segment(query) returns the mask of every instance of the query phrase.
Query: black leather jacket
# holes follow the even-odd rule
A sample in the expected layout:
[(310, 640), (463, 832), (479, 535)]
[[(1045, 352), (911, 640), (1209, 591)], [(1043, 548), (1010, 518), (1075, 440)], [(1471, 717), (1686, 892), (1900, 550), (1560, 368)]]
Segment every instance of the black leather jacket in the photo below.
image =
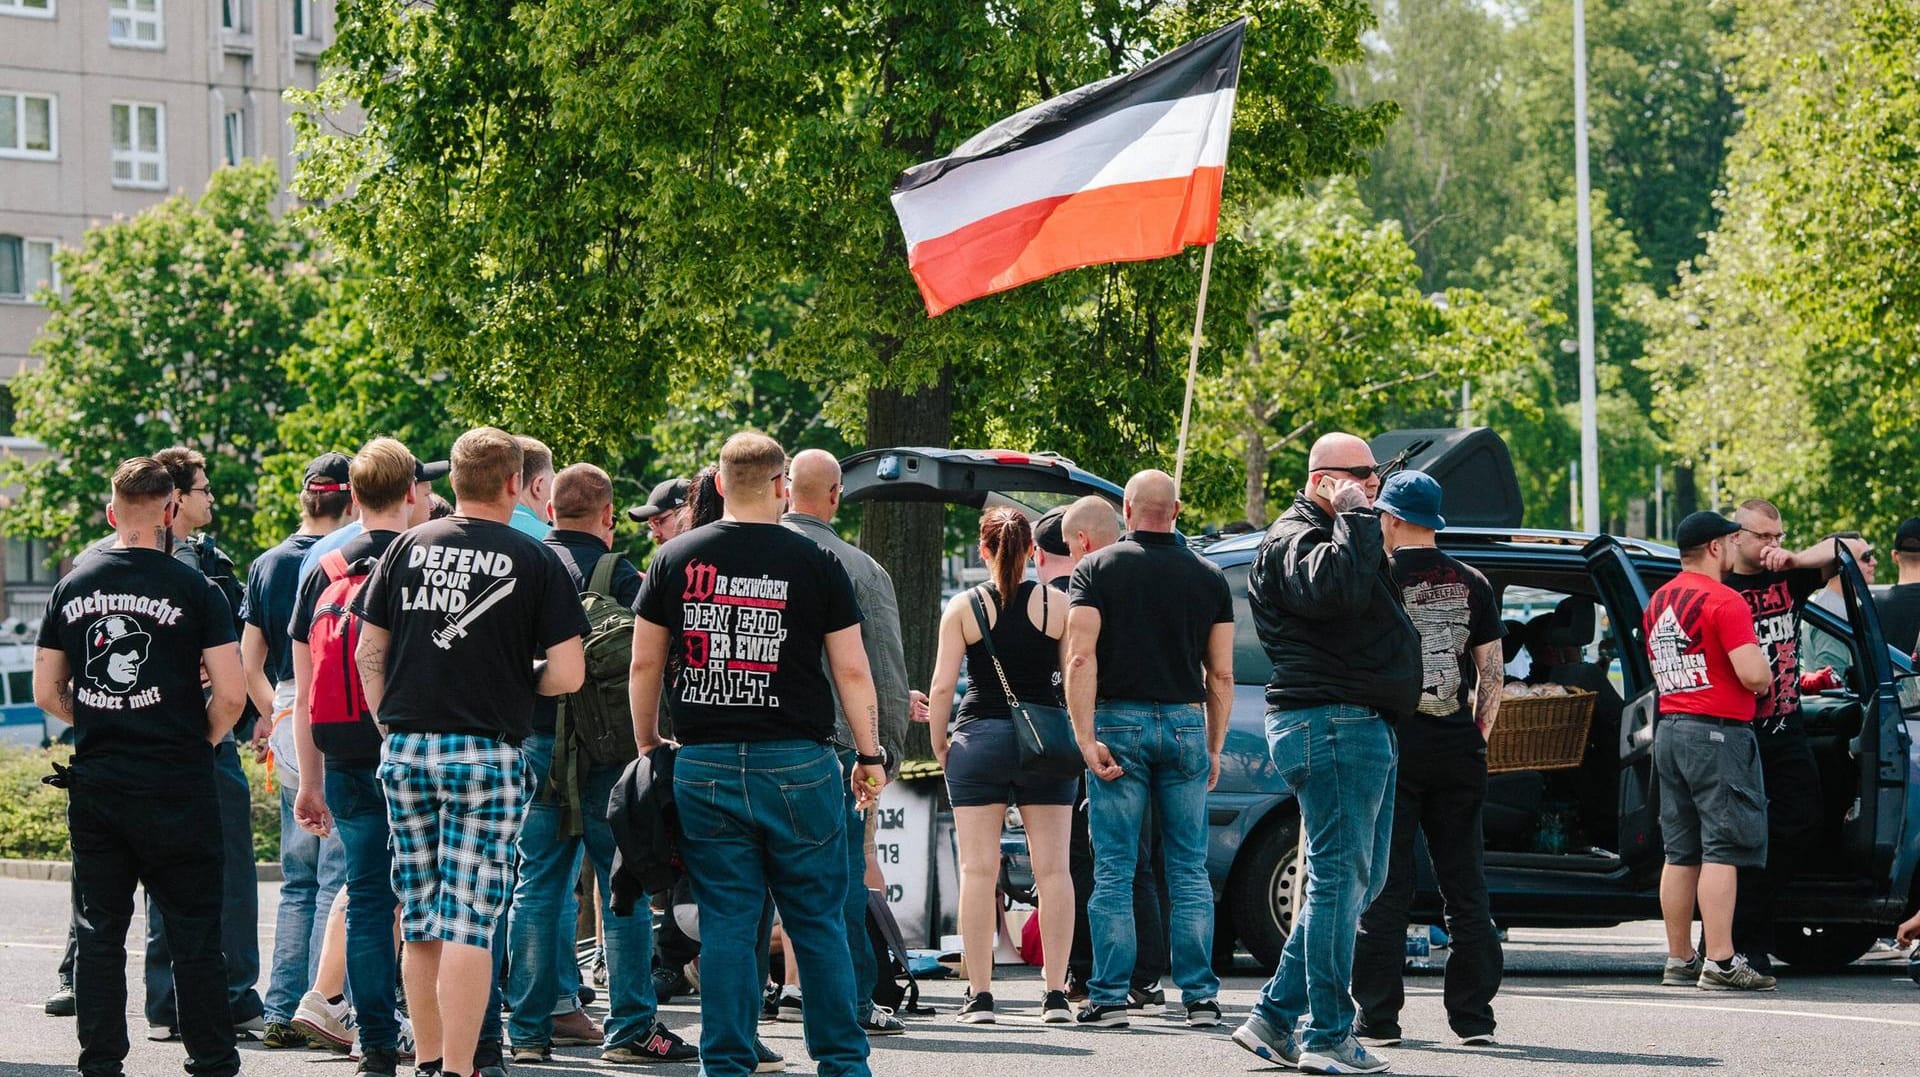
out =
[(1299, 496), (1268, 530), (1249, 573), (1249, 602), (1259, 637), (1274, 669), (1265, 694), (1269, 707), (1292, 709), (1336, 703), (1371, 706), (1391, 719), (1415, 711), (1423, 682), (1419, 640), (1390, 576), (1378, 517), (1370, 508), (1331, 516), (1306, 496)]

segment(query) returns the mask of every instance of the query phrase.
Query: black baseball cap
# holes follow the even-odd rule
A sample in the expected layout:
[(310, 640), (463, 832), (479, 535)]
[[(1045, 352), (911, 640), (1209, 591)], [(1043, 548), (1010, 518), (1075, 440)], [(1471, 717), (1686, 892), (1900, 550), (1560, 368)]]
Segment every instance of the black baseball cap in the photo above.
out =
[(1038, 518), (1033, 528), (1034, 539), (1037, 547), (1053, 556), (1069, 556), (1071, 551), (1064, 539), (1062, 526), (1067, 506), (1061, 506), (1050, 510)]
[(1920, 517), (1912, 517), (1903, 521), (1897, 529), (1893, 548), (1896, 552), (1909, 553), (1920, 553)]
[(423, 462), (415, 458), (415, 483), (430, 482), (446, 477), (450, 472), (450, 461)]
[(628, 516), (635, 521), (644, 522), (654, 517), (678, 508), (687, 502), (690, 485), (686, 478), (676, 478), (661, 482), (653, 488), (647, 501), (641, 505), (630, 507), (627, 511)]
[(342, 492), (350, 489), (350, 459), (340, 452), (327, 452), (316, 457), (307, 466), (304, 474), (303, 489), (317, 493)]
[(1716, 512), (1703, 510), (1692, 513), (1683, 519), (1676, 530), (1675, 539), (1677, 547), (1683, 551), (1692, 549), (1741, 530), (1740, 524)]

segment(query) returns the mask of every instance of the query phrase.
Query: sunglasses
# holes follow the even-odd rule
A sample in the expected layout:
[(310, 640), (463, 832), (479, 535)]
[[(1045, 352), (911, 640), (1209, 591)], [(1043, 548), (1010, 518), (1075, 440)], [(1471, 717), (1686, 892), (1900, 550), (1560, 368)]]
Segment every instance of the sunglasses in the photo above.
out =
[(1339, 472), (1349, 475), (1358, 480), (1366, 480), (1381, 474), (1382, 468), (1376, 465), (1360, 465), (1356, 466), (1332, 466), (1316, 467), (1311, 470), (1318, 472)]

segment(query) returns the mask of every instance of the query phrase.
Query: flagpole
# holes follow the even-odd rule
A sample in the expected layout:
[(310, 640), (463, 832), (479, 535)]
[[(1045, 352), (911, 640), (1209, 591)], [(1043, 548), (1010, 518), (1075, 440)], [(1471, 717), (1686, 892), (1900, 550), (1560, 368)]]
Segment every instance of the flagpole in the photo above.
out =
[(1210, 242), (1205, 247), (1202, 275), (1191, 342), (1182, 414), (1176, 456), (1174, 479), (1177, 499), (1181, 487), (1191, 414), (1203, 322), (1209, 285), (1214, 244)]

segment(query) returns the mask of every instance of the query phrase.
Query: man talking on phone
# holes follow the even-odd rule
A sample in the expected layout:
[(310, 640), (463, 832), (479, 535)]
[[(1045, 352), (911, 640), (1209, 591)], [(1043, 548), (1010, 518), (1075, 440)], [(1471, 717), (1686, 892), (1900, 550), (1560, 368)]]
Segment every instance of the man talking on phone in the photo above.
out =
[[(1372, 505), (1380, 490), (1380, 473), (1367, 442), (1351, 434), (1333, 433), (1321, 437), (1310, 449), (1307, 487), (1269, 528), (1249, 574), (1249, 600), (1258, 635), (1274, 667), (1266, 692), (1266, 730), (1271, 758), (1299, 805), (1307, 867), (1304, 897), (1277, 971), (1233, 1040), (1261, 1058), (1312, 1073), (1371, 1073), (1387, 1069), (1387, 1061), (1366, 1050), (1353, 1035), (1355, 1008), (1349, 993), (1358, 918), (1379, 893), (1386, 874), (1397, 760), (1396, 735), (1387, 720), (1416, 711), (1423, 686), (1419, 641), (1389, 570), (1379, 517)], [(1294, 1027), (1303, 1014), (1309, 1019), (1298, 1037)]]

